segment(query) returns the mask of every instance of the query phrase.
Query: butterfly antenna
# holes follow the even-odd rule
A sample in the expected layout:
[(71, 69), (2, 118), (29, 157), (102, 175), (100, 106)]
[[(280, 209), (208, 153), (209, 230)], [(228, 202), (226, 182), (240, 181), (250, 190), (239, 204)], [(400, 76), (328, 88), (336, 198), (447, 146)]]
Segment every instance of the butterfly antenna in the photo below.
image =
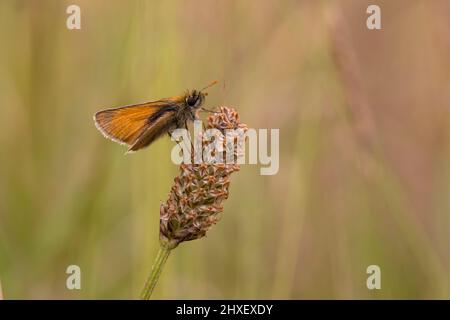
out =
[(220, 81), (215, 80), (208, 85), (200, 90), (201, 91), (203, 91), (208, 88), (218, 83)]

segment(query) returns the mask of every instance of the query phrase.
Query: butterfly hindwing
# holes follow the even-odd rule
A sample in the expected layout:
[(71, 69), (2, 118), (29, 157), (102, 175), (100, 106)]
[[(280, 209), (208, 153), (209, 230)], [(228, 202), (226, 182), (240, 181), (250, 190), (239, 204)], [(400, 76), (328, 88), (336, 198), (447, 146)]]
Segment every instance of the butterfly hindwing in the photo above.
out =
[(170, 131), (175, 128), (174, 115), (175, 111), (169, 109), (162, 112), (158, 112), (161, 114), (155, 114), (155, 120), (151, 121), (151, 125), (145, 130), (141, 134), (136, 140), (134, 144), (129, 148), (128, 152), (133, 152), (138, 150), (147, 146), (164, 134)]

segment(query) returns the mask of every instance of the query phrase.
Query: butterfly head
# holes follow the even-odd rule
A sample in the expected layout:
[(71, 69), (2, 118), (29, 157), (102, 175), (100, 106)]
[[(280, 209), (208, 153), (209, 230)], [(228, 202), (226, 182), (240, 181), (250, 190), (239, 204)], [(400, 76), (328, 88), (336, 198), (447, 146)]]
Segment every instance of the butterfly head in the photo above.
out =
[(218, 83), (218, 81), (214, 81), (202, 89), (200, 90), (192, 90), (187, 92), (185, 99), (186, 105), (192, 108), (196, 109), (200, 107), (204, 103), (205, 97), (209, 94), (206, 92), (204, 92), (204, 90)]
[(196, 109), (200, 107), (204, 102), (205, 98), (207, 94), (197, 90), (192, 90), (188, 92), (185, 98), (186, 105), (192, 108)]

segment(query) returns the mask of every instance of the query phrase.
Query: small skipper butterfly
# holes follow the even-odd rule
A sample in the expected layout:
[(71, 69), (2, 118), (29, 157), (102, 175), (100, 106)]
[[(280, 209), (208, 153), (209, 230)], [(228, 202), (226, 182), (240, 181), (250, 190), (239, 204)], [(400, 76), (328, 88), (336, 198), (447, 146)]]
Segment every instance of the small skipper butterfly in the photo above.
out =
[(207, 94), (204, 90), (219, 82), (214, 80), (211, 84), (200, 90), (188, 90), (185, 94), (155, 101), (104, 110), (97, 112), (94, 116), (95, 125), (104, 136), (114, 141), (129, 146), (127, 153), (136, 151), (148, 146), (158, 138), (178, 128), (187, 128), (188, 122), (198, 119), (198, 110), (210, 111), (201, 107)]

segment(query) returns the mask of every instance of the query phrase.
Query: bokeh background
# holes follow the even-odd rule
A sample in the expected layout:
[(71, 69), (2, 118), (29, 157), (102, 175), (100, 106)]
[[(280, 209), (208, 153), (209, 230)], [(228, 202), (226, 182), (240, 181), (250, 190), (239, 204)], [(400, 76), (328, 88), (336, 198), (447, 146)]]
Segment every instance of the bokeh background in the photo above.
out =
[[(5, 299), (76, 299), (137, 298), (158, 249), (159, 204), (166, 198), (178, 169), (169, 159), (173, 142), (163, 138), (144, 151), (124, 156), (125, 148), (103, 138), (93, 125), (92, 114), (99, 109), (152, 100), (178, 94), (189, 88), (200, 88), (217, 78), (222, 84), (210, 89), (206, 106), (233, 105), (251, 128), (280, 128), (280, 170), (276, 176), (260, 176), (258, 166), (245, 165), (233, 178), (222, 221), (211, 229), (206, 239), (181, 244), (169, 258), (157, 288), (154, 298), (265, 299), (346, 298), (450, 298), (450, 5), (449, 0), (343, 1), (197, 1), (47, 0), (39, 1), (7, 0), (0, 2), (0, 279)], [(65, 286), (67, 265), (80, 265), (82, 273), (82, 290), (68, 291)], [(367, 5), (379, 4), (382, 11), (382, 31), (366, 30)], [(373, 264), (381, 266), (383, 289), (370, 291), (366, 286), (366, 267)], [(82, 30), (66, 29), (66, 7), (72, 3), (81, 6)]]

